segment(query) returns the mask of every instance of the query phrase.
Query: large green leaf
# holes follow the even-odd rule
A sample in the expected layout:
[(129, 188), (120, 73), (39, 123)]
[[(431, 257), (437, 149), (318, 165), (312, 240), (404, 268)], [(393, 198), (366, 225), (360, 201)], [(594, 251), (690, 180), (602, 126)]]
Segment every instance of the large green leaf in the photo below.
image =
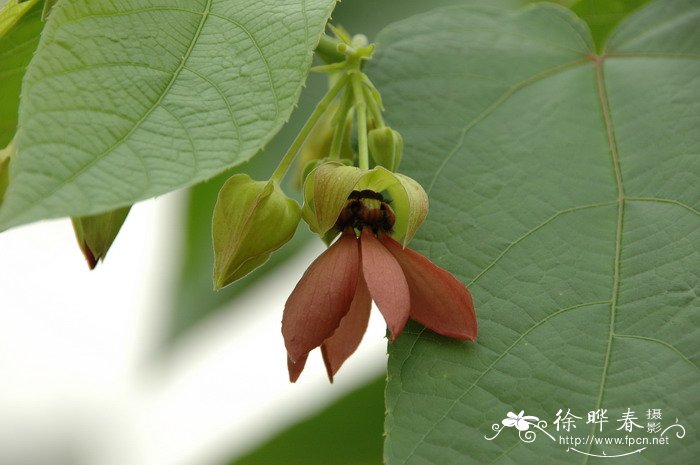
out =
[[(682, 440), (669, 431), (670, 445), (653, 446), (614, 463), (695, 463), (700, 455), (700, 401), (698, 281), (700, 274), (700, 28), (700, 1), (663, 0), (650, 4), (621, 23), (602, 56), (596, 56), (587, 26), (566, 9), (543, 3), (514, 12), (462, 7), (439, 10), (390, 26), (379, 38), (379, 56), (368, 70), (382, 92), (390, 124), (402, 132), (407, 147), (402, 168), (428, 188), (432, 205), (428, 219), (411, 245), (470, 285), (480, 324), (477, 343), (449, 341), (412, 324), (390, 349), (385, 456), (388, 464), (455, 465), (490, 463), (609, 463), (583, 454), (622, 454), (640, 447), (584, 445), (573, 451), (540, 433), (531, 445), (520, 440), (514, 428), (507, 428), (495, 440), (488, 441), (509, 410), (537, 416), (548, 422), (547, 432), (585, 437), (595, 432), (595, 424), (586, 424), (588, 411), (608, 409), (609, 423), (598, 437), (620, 437), (627, 434), (616, 421), (630, 407), (645, 426), (647, 409), (662, 409), (664, 428), (678, 419), (687, 431)], [(552, 423), (560, 408), (582, 417), (573, 433), (557, 432)]]
[(232, 465), (382, 465), (382, 437), (384, 376), (350, 393), (315, 415), (294, 425), (242, 457), (231, 461)]
[(36, 54), (28, 70), (22, 92), (17, 159), (11, 165), (11, 181), (0, 216), (0, 228), (44, 218), (88, 215), (122, 206), (207, 179), (247, 159), (257, 152), (287, 120), (305, 79), (313, 51), (336, 0), (258, 2), (249, 0), (200, 0), (196, 1), (132, 0), (64, 0), (54, 6)]
[[(12, 139), (16, 131), (21, 83), (27, 66), (39, 42), (39, 34), (42, 29), (41, 15), (42, 7), (41, 2), (35, 4), (19, 19), (13, 18), (13, 25), (4, 35), (0, 33), (0, 148), (4, 148)], [(26, 11), (23, 4), (18, 4), (5, 11), (18, 13)], [(8, 19), (8, 28), (10, 23)]]

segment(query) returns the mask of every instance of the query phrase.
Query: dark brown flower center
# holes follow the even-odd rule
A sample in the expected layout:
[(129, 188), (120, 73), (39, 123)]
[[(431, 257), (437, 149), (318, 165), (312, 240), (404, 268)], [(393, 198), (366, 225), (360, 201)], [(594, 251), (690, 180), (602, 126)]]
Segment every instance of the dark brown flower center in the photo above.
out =
[(342, 231), (349, 227), (351, 227), (359, 231), (366, 227), (370, 228), (376, 233), (381, 232), (391, 232), (395, 221), (395, 217), (394, 212), (381, 194), (370, 190), (364, 190), (362, 191), (353, 191), (348, 198), (347, 204), (341, 212), (335, 226), (338, 230)]

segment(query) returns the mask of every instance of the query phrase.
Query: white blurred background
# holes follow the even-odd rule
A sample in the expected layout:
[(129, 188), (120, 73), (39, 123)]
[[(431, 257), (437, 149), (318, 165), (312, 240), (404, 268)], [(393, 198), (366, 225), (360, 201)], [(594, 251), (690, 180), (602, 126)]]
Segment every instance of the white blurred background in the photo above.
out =
[(346, 362), (333, 385), (329, 385), (318, 353), (313, 354), (298, 384), (289, 384), (280, 321), (285, 299), (309, 263), (324, 247), (318, 240), (296, 257), (253, 286), (233, 303), (251, 312), (222, 311), (189, 334), (168, 357), (157, 352), (167, 325), (169, 284), (181, 264), (177, 263), (183, 195), (176, 193), (135, 205), (104, 263), (90, 273), (75, 242), (69, 220), (49, 221), (17, 228), (0, 234), (0, 465), (216, 465), (252, 447), (280, 429), (320, 409), (338, 397), (380, 374), (386, 365), (385, 326), (375, 309), (368, 332), (358, 352)]

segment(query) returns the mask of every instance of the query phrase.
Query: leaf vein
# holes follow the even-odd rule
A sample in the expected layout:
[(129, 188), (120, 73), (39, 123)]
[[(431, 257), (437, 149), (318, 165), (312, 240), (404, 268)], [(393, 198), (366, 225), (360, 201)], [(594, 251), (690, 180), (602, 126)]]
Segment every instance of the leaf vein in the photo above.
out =
[(528, 237), (536, 232), (559, 217), (565, 214), (581, 210), (613, 205), (618, 202), (615, 201), (601, 203), (585, 205), (570, 208), (556, 212), (544, 221), (527, 231), (508, 245), (499, 255), (480, 272), (467, 284), (467, 287), (471, 286), (502, 259), (510, 250)]
[(664, 204), (670, 204), (678, 206), (687, 210), (699, 216), (700, 216), (700, 211), (684, 203), (674, 199), (670, 199), (650, 197), (625, 197), (625, 200), (630, 201), (644, 202)]
[[(610, 300), (602, 301), (590, 302), (567, 307), (554, 311), (533, 325), (524, 332), (510, 345), (474, 380), (470, 386), (453, 401), (442, 416), (436, 421), (432, 425), (424, 434), (416, 444), (403, 463), (405, 465), (419, 447), (425, 440), (430, 433), (435, 430), (438, 424), (448, 417), (457, 404), (485, 377), (496, 365), (501, 360), (521, 341), (530, 333), (542, 325), (555, 317), (572, 310), (599, 305), (611, 304)], [(416, 340), (420, 338), (419, 335)]]
[(668, 30), (677, 23), (694, 17), (700, 15), (700, 9), (699, 9), (693, 13), (689, 13), (684, 10), (679, 14), (670, 18), (663, 22), (655, 24), (652, 28), (643, 29), (638, 35), (633, 35), (626, 40), (616, 45), (619, 48), (638, 42), (648, 36), (652, 36), (660, 31)]
[(615, 334), (614, 337), (621, 338), (633, 339), (657, 343), (662, 345), (672, 350), (684, 360), (695, 368), (700, 371), (700, 366), (699, 366), (691, 360), (677, 348), (673, 345), (665, 341), (655, 338), (648, 337), (636, 335), (624, 334)]
[(271, 90), (273, 97), (275, 109), (275, 117), (279, 116), (279, 99), (277, 90), (274, 84), (271, 68), (268, 61), (261, 48), (258, 42), (248, 29), (240, 23), (228, 17), (211, 12), (210, 16), (218, 18), (236, 26), (245, 33), (250, 40), (260, 57), (265, 68)]
[(175, 114), (172, 110), (168, 109), (166, 105), (161, 105), (161, 108), (173, 117), (177, 123), (181, 126), (185, 133), (190, 144), (192, 151), (193, 167), (192, 172), (196, 174), (198, 163), (197, 156), (197, 152), (194, 141), (188, 128), (183, 122), (181, 118)]
[(190, 68), (186, 67), (184, 69), (200, 78), (209, 84), (218, 93), (225, 104), (230, 115), (237, 134), (237, 139), (240, 145), (241, 139), (240, 127), (235, 115), (231, 104), (229, 100), (219, 86), (210, 79), (204, 75)]
[(81, 15), (80, 17), (70, 20), (62, 21), (62, 27), (66, 25), (79, 23), (86, 20), (100, 18), (108, 18), (129, 16), (142, 13), (151, 12), (179, 12), (188, 13), (199, 16), (203, 14), (202, 12), (181, 8), (165, 7), (148, 7), (146, 8), (134, 9), (123, 11), (117, 11), (100, 13), (96, 13), (85, 15)]
[(445, 166), (462, 146), (466, 138), (468, 132), (479, 123), (485, 119), (497, 109), (518, 91), (534, 83), (580, 65), (588, 63), (588, 59), (581, 59), (545, 70), (516, 83), (509, 88), (487, 108), (465, 125), (461, 132), (456, 145), (447, 155), (436, 171), (428, 187), (427, 192), (429, 195), (437, 179), (444, 170)]
[[(610, 308), (610, 314), (609, 333), (602, 371), (599, 391), (595, 409), (600, 409), (603, 401), (605, 389), (612, 351), (615, 330), (616, 316), (616, 309), (619, 296), (621, 270), (622, 243), (624, 219), (625, 195), (619, 156), (614, 132), (605, 83), (603, 68), (604, 58), (596, 56), (594, 59), (597, 94), (602, 114), (604, 127), (607, 139), (617, 193), (617, 215), (615, 237), (615, 249), (613, 261), (613, 269), (612, 292)], [(589, 461), (589, 455), (584, 455), (584, 465)], [(588, 452), (592, 451), (593, 443), (588, 445)], [(592, 430), (592, 435), (595, 435), (595, 423)]]

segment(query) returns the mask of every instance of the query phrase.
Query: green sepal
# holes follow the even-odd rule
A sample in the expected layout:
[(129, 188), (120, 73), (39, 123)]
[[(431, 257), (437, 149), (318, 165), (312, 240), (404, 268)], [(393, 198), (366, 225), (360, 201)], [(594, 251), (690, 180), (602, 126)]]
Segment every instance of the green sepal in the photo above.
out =
[(274, 251), (281, 247), (293, 237), (301, 218), (301, 210), (297, 202), (287, 197), (275, 181), (255, 181), (245, 174), (236, 174), (227, 180), (220, 190), (214, 210), (212, 228), (215, 263), (213, 277), (215, 289), (219, 289), (241, 278), (266, 262)]
[(103, 261), (107, 253), (118, 234), (129, 212), (131, 207), (124, 207), (104, 213), (90, 216), (71, 218), (73, 227), (78, 244), (85, 258), (90, 269), (94, 269), (99, 261)]
[(338, 162), (328, 162), (320, 165), (308, 175), (304, 184), (304, 203), (302, 215), (312, 231), (324, 237), (334, 226), (340, 213), (347, 203), (348, 197), (354, 190), (360, 191), (365, 189), (384, 194), (386, 198), (391, 200), (391, 205), (396, 217), (392, 235), (398, 240), (402, 240), (404, 245), (408, 243), (427, 216), (428, 210), (428, 196), (422, 187), (414, 180), (404, 175), (392, 172), (383, 167), (378, 166), (370, 170), (362, 170), (356, 167), (346, 166)]
[(368, 132), (368, 146), (371, 155), (377, 165), (382, 166), (391, 171), (397, 170), (401, 160), (403, 152), (403, 140), (399, 132), (385, 126), (373, 129)]
[(319, 165), (308, 175), (304, 183), (304, 205), (302, 211), (302, 215), (312, 231), (323, 237), (334, 226), (341, 211), (347, 203), (348, 197), (365, 172), (354, 166), (348, 166), (338, 161), (331, 161)]
[(427, 216), (429, 206), (427, 194), (419, 183), (407, 176), (397, 173), (393, 173), (380, 165), (365, 174), (357, 185), (356, 190), (368, 189), (385, 194), (391, 201), (391, 206), (395, 214), (396, 219), (392, 236), (402, 242), (404, 246), (408, 244)]

